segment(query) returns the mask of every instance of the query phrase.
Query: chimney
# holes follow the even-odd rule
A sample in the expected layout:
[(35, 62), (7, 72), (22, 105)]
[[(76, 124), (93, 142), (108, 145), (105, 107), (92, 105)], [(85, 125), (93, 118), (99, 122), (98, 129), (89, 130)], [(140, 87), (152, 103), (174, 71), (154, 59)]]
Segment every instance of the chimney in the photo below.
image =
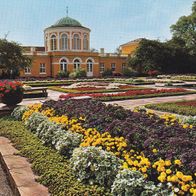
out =
[(100, 54), (104, 55), (105, 51), (104, 52), (104, 48), (100, 48)]

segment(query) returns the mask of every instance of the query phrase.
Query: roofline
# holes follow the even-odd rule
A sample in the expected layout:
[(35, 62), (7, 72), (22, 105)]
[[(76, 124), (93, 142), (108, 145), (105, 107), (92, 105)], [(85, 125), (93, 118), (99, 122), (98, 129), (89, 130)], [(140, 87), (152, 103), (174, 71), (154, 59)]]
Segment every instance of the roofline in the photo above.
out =
[(132, 43), (138, 43), (142, 41), (142, 39), (145, 39), (143, 38), (142, 38), (138, 40), (137, 39), (132, 41), (130, 41), (124, 44), (121, 44), (120, 47), (123, 46), (128, 45)]
[(82, 28), (90, 31), (91, 33), (91, 29), (83, 26), (51, 26), (46, 28), (45, 27), (44, 32), (49, 29), (60, 28), (77, 28), (75, 27), (79, 28)]

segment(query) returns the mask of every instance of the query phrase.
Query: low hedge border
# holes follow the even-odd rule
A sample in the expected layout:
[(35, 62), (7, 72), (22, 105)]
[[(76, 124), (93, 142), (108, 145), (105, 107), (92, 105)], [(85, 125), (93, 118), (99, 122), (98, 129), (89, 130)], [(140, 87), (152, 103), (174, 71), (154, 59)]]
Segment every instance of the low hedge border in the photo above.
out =
[(95, 99), (106, 102), (109, 101), (118, 101), (122, 100), (135, 99), (150, 98), (159, 97), (176, 96), (181, 95), (196, 94), (196, 92), (179, 92), (177, 93), (171, 93), (153, 94), (145, 95), (129, 96), (125, 96), (115, 97), (111, 97), (95, 98)]
[(123, 92), (131, 90), (139, 90), (150, 89), (152, 88), (138, 87), (133, 88), (119, 89), (108, 89), (102, 90), (104, 89), (100, 90), (92, 90), (80, 91), (72, 89), (65, 89), (57, 87), (51, 87), (50, 85), (49, 89), (51, 90), (67, 93), (81, 94), (90, 93), (100, 93), (115, 92)]
[(148, 104), (144, 106), (147, 108), (157, 110), (165, 112), (169, 112), (174, 113), (181, 115), (190, 116), (196, 116), (196, 109), (195, 107), (187, 106), (177, 105), (176, 103), (178, 102), (166, 102), (168, 103), (152, 104)]
[(0, 135), (9, 138), (13, 143), (15, 147), (19, 150), (21, 155), (27, 157), (32, 164), (32, 168), (35, 173), (41, 177), (38, 180), (39, 182), (48, 187), (51, 196), (84, 196), (84, 195), (88, 196), (93, 195), (93, 196), (104, 195), (110, 195), (109, 191), (102, 187), (98, 186), (92, 186), (84, 184), (78, 181), (77, 180), (72, 173), (71, 170), (69, 161), (61, 156), (54, 150), (50, 148), (43, 146), (42, 142), (37, 137), (27, 130), (21, 122), (13, 120), (11, 117), (5, 117), (0, 119)]

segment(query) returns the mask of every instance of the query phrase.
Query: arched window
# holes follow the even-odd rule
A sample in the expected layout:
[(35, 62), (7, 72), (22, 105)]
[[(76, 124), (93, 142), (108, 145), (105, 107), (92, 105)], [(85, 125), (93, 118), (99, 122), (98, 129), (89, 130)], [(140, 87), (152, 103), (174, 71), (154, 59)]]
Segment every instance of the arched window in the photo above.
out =
[(80, 50), (81, 46), (80, 48), (81, 45), (81, 41), (80, 38), (78, 34), (75, 34), (73, 38), (73, 49), (76, 50)]
[(60, 62), (60, 71), (67, 71), (67, 63), (66, 59), (62, 59)]
[(87, 34), (84, 34), (83, 41), (83, 48), (84, 50), (88, 50), (88, 41)]
[(51, 37), (51, 50), (56, 50), (57, 46), (56, 48), (56, 37), (57, 36), (53, 35)]
[(92, 60), (89, 59), (87, 62), (87, 72), (92, 72), (93, 70), (93, 64)]
[(74, 59), (74, 69), (76, 70), (80, 69), (80, 62), (77, 58), (75, 61)]
[(68, 36), (65, 34), (64, 33), (61, 37), (61, 50), (68, 50)]

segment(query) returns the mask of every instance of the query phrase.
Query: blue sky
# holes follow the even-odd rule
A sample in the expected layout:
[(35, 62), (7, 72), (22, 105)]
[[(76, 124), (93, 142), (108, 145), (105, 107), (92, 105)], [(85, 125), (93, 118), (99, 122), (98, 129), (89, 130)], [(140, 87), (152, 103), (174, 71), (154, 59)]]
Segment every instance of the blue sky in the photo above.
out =
[(66, 16), (66, 6), (69, 6), (69, 16), (79, 21), (82, 25), (91, 28), (91, 47), (97, 49), (104, 47), (107, 52), (113, 52), (119, 45), (138, 38), (143, 37), (151, 39), (159, 39), (163, 41), (171, 38), (171, 35), (169, 27), (176, 22), (179, 17), (183, 15), (187, 15), (191, 13), (191, 7), (194, 0), (0, 0), (0, 38), (3, 38), (5, 34), (9, 31), (8, 40), (13, 40), (18, 42), (23, 45), (36, 45), (40, 46), (43, 45), (43, 30), (54, 23), (59, 19)]

